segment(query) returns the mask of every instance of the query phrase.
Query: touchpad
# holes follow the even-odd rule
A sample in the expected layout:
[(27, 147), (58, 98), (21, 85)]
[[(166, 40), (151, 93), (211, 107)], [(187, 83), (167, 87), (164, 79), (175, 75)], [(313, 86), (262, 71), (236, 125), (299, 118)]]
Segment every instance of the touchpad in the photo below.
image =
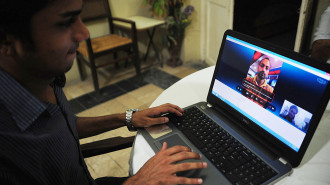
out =
[(168, 137), (166, 137), (162, 139), (158, 140), (159, 141), (161, 145), (161, 146), (160, 146), (155, 145), (160, 149), (164, 142), (167, 142), (168, 148), (178, 145), (187, 146), (185, 147), (191, 148), (178, 136), (180, 135), (174, 134)]
[[(181, 138), (179, 135), (175, 134), (168, 137), (164, 138), (158, 141), (161, 143), (162, 146), (163, 142), (167, 142), (168, 146), (168, 148), (178, 145), (186, 146), (186, 147), (190, 148)], [(184, 171), (176, 173), (177, 176), (194, 177), (194, 178), (198, 177), (205, 178), (205, 175), (201, 174), (202, 169), (198, 169), (194, 170)], [(188, 159), (188, 160), (180, 161), (177, 163), (188, 162), (196, 162), (199, 160)]]

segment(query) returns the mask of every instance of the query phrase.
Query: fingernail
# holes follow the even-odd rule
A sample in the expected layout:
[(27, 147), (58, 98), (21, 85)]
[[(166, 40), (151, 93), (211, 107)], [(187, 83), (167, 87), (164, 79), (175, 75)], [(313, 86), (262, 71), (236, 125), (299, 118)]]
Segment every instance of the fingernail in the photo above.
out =
[(169, 120), (167, 117), (164, 117), (164, 123), (167, 123)]
[(201, 160), (202, 156), (200, 153), (200, 158)]
[(202, 179), (198, 179), (198, 183), (201, 184), (203, 183), (203, 180)]
[(203, 167), (206, 168), (207, 167), (207, 163), (205, 162), (203, 162)]

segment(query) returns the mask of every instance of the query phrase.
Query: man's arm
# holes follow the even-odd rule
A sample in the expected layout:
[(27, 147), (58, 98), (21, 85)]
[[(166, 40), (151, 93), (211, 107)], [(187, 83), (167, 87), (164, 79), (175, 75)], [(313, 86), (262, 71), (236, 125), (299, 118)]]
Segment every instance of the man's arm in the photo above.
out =
[[(79, 117), (76, 122), (78, 133), (80, 138), (90, 137), (98, 134), (121, 127), (126, 125), (125, 120), (126, 116), (124, 112), (120, 114), (116, 114), (104, 116), (96, 117)], [(161, 124), (165, 123), (169, 121), (167, 117), (161, 117), (162, 114), (169, 112), (174, 113), (180, 116), (182, 115), (183, 110), (179, 107), (175, 105), (171, 104), (165, 104), (160, 106), (139, 111), (134, 113), (132, 119), (132, 123), (134, 127), (149, 127), (156, 124)]]
[(79, 136), (79, 138), (83, 138), (93, 136), (111, 130), (124, 126), (125, 126), (125, 114), (123, 113), (121, 114), (116, 114), (104, 116), (96, 117), (78, 117), (76, 123)]

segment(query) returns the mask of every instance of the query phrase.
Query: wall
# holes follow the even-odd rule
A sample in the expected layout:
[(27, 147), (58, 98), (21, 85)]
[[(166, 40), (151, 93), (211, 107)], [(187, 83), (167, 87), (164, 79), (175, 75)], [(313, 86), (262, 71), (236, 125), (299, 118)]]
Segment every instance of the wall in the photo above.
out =
[(187, 4), (194, 6), (195, 9), (191, 17), (192, 21), (192, 23), (188, 26), (186, 30), (183, 51), (182, 59), (186, 62), (193, 61), (197, 61), (201, 60), (201, 17), (202, 19), (201, 12), (201, 5), (202, 1), (200, 0), (187, 0), (186, 3)]

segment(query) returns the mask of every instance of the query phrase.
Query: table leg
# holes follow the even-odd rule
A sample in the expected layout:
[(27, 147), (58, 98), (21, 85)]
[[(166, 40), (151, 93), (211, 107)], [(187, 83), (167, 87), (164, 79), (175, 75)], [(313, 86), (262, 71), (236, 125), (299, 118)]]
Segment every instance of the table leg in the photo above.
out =
[(154, 43), (153, 44), (153, 39), (155, 31), (156, 31), (156, 27), (153, 27), (151, 34), (149, 30), (147, 30), (147, 33), (149, 38), (149, 42), (148, 44), (146, 53), (144, 57), (144, 61), (146, 61), (147, 57), (148, 57), (149, 53), (150, 46), (152, 46), (154, 50), (159, 63), (162, 68), (163, 66), (163, 62), (161, 60), (160, 56), (156, 47)]

